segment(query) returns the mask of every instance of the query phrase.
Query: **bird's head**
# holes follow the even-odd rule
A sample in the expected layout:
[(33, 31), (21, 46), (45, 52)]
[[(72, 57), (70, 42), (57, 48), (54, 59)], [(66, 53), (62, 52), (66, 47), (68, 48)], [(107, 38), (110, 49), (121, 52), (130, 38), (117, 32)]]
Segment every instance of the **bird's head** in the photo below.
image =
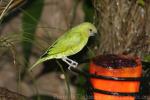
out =
[(85, 22), (79, 25), (79, 26), (84, 32), (85, 30), (87, 34), (88, 33), (89, 36), (95, 36), (93, 35), (97, 34), (97, 30), (95, 26), (91, 23), (87, 22)]

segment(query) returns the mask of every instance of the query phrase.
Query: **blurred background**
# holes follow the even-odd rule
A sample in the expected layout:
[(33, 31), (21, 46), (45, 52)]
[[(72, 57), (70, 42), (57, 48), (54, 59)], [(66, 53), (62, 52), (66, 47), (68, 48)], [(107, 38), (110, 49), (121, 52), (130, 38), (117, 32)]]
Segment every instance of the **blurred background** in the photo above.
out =
[[(68, 84), (66, 84), (66, 79), (64, 79), (64, 75), (59, 66), (55, 60), (48, 61), (43, 64), (41, 64), (30, 73), (27, 72), (28, 67), (30, 67), (45, 51), (54, 41), (66, 31), (70, 28), (81, 23), (85, 21), (93, 21), (93, 13), (94, 15), (92, 3), (90, 0), (31, 0), (11, 0), (2, 0), (0, 5), (1, 9), (0, 10), (2, 18), (0, 28), (0, 60), (1, 58), (0, 65), (0, 87), (6, 88), (10, 90), (21, 94), (25, 96), (30, 97), (34, 95), (44, 95), (42, 100), (50, 100), (50, 96), (57, 98), (62, 100), (68, 98), (68, 92), (67, 85), (69, 85), (71, 93), (72, 100), (76, 100), (76, 80), (77, 82), (76, 75), (69, 75), (73, 73), (71, 73), (66, 70), (67, 66), (63, 62), (59, 61), (61, 65), (65, 66), (64, 69), (66, 72), (68, 77)], [(74, 59), (79, 58), (80, 54), (87, 50), (86, 49), (76, 56)], [(4, 13), (4, 7), (5, 9), (10, 2), (9, 8)], [(34, 100), (37, 100), (36, 96)]]
[[(74, 56), (71, 56), (72, 59), (80, 63), (85, 62), (85, 63), (79, 65), (79, 68), (83, 69), (87, 69), (88, 62), (84, 60), (91, 58), (96, 55), (109, 53), (137, 55), (141, 57), (143, 62), (150, 62), (150, 58), (149, 54), (150, 50), (150, 33), (149, 26), (150, 18), (148, 17), (150, 14), (150, 2), (147, 0), (124, 0), (120, 1), (114, 0), (115, 1), (107, 0), (41, 0), (0, 0), (0, 87), (2, 87), (23, 95), (27, 97), (32, 97), (33, 100), (65, 100), (71, 97), (71, 100), (83, 100), (85, 92), (83, 88), (86, 81), (83, 77), (71, 72), (67, 71), (67, 65), (60, 60), (51, 60), (38, 65), (30, 74), (27, 70), (44, 52), (54, 41), (66, 31), (72, 27), (86, 21), (94, 23), (98, 29), (99, 33), (98, 37), (90, 38), (90, 39), (86, 47), (80, 52)], [(149, 84), (147, 83), (143, 85), (144, 90), (146, 87), (147, 95), (149, 92)], [(143, 67), (145, 68), (144, 73), (149, 73), (149, 69), (147, 70), (148, 67)], [(150, 77), (150, 74), (144, 74), (145, 76)], [(146, 66), (149, 66), (149, 63), (146, 63)]]

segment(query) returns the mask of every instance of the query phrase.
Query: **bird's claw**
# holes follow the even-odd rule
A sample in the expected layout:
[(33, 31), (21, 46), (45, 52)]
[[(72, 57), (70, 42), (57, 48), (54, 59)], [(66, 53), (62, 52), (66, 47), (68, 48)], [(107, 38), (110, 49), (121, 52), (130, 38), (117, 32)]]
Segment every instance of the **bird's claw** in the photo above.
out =
[(77, 62), (71, 62), (71, 63), (68, 68), (68, 70), (72, 70), (70, 69), (71, 67), (75, 68), (79, 65), (78, 64)]
[(70, 68), (72, 67), (75, 68), (78, 66), (78, 63), (66, 57), (65, 57), (61, 59), (69, 65), (68, 69), (71, 70)]

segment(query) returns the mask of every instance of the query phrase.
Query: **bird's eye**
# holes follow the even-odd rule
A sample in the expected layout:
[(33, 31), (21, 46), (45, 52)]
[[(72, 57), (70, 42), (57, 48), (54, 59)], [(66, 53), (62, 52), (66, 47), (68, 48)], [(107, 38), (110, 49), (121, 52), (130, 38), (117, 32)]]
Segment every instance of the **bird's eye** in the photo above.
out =
[(92, 32), (92, 29), (89, 29), (90, 32)]

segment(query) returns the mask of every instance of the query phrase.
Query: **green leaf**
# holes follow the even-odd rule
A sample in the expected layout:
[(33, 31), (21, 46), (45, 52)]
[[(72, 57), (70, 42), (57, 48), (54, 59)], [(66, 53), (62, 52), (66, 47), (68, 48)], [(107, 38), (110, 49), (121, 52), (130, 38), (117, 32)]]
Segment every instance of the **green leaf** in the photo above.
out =
[(42, 11), (44, 2), (44, 0), (35, 0), (31, 1), (33, 2), (29, 1), (30, 3), (28, 7), (24, 12), (23, 10), (24, 14), (23, 12), (22, 23), (23, 23), (22, 26), (23, 33), (22, 36), (23, 37), (22, 40), (22, 44), (23, 52), (25, 60), (24, 65), (26, 68), (28, 65), (29, 60), (31, 53), (32, 45), (34, 40), (35, 34), (36, 29), (41, 16)]
[(150, 62), (150, 55), (146, 55), (145, 57), (144, 55), (144, 61), (149, 62)]
[(94, 7), (92, 3), (92, 0), (84, 0), (83, 7), (83, 9), (85, 16), (84, 20), (89, 22), (93, 22), (94, 11)]
[(29, 63), (29, 61), (31, 53), (34, 40), (35, 36), (36, 29), (41, 16), (42, 11), (44, 3), (44, 0), (31, 0), (33, 1), (29, 1), (28, 7), (24, 12), (23, 10), (22, 25), (22, 31), (23, 29), (22, 38), (22, 46), (24, 58), (24, 67), (21, 73), (21, 78), (22, 80), (27, 72), (28, 67)]
[(146, 5), (145, 4), (144, 0), (138, 0), (138, 4), (142, 6)]

